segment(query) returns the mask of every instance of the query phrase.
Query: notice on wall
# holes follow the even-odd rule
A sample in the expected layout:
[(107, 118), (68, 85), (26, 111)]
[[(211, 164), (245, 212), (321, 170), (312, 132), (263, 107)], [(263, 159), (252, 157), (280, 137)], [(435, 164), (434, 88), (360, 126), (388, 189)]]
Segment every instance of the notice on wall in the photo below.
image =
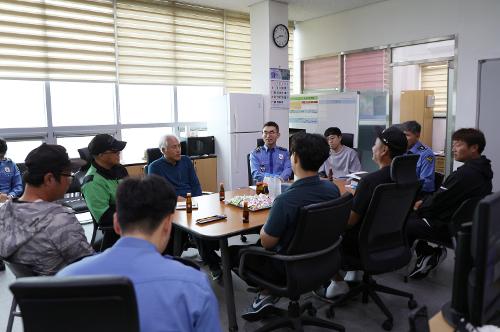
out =
[(291, 128), (304, 129), (308, 132), (316, 132), (318, 123), (319, 100), (318, 96), (295, 96), (291, 97), (289, 113), (289, 127)]
[(290, 105), (290, 71), (287, 69), (274, 68), (270, 68), (270, 109), (283, 109), (288, 110)]

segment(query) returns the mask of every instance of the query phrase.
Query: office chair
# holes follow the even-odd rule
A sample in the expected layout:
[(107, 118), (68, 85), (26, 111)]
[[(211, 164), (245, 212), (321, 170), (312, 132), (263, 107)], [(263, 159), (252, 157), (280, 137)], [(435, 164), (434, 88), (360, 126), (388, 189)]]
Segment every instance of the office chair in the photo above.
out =
[(246, 157), (247, 165), (247, 169), (248, 185), (251, 186), (254, 184), (253, 178), (251, 172), (250, 156), (250, 152)]
[(350, 133), (342, 133), (342, 135), (341, 144), (347, 146), (351, 148), (354, 148), (354, 134)]
[[(13, 274), (17, 278), (21, 278), (37, 276), (30, 266), (12, 262), (5, 260), (5, 264)], [(13, 297), (8, 320), (7, 325), (6, 332), (11, 332), (13, 327), (14, 317), (21, 317), (21, 312), (16, 310), (17, 308), (17, 303), (15, 297)]]
[[(302, 331), (304, 325), (318, 326), (343, 331), (344, 327), (338, 324), (314, 317), (316, 314), (316, 310), (309, 301), (299, 306), (300, 296), (318, 288), (335, 275), (340, 267), (340, 244), (350, 213), (353, 195), (346, 194), (338, 199), (306, 206), (300, 210), (295, 233), (285, 254), (281, 254), (258, 247), (252, 247), (242, 250), (240, 256), (239, 274), (243, 279), (266, 288), (272, 295), (290, 298), (288, 310), (275, 308), (274, 313), (281, 317), (272, 320), (255, 331), (269, 331), (286, 326)], [(269, 280), (269, 276), (263, 275), (245, 264), (250, 256), (256, 256), (260, 259), (267, 259), (274, 260), (278, 264), (283, 264), (286, 272), (286, 277), (281, 285)], [(302, 315), (306, 310), (309, 316)]]
[(90, 161), (91, 157), (88, 147), (85, 147), (78, 149), (79, 155), (81, 159), (86, 161)]
[(83, 196), (81, 192), (81, 186), (86, 173), (83, 171), (79, 171), (75, 173), (69, 188), (63, 198), (55, 201), (60, 204), (68, 207), (72, 209), (76, 213), (83, 213), (89, 211), (87, 205)]
[(398, 168), (398, 166), (405, 166), (409, 164), (396, 160), (400, 158), (404, 159), (408, 156), (395, 157), (391, 165), (391, 177), (395, 183), (380, 184), (376, 187), (362, 222), (359, 234), (359, 256), (354, 255), (344, 252), (342, 259), (342, 266), (344, 270), (364, 270), (363, 281), (331, 305), (327, 316), (334, 317), (334, 308), (361, 293), (363, 303), (367, 303), (369, 296), (387, 317), (381, 326), (386, 330), (391, 330), (393, 326), (393, 316), (376, 292), (381, 292), (409, 298), (408, 306), (412, 310), (417, 304), (412, 294), (378, 284), (372, 276), (397, 270), (407, 265), (412, 257), (404, 229), (408, 215), (412, 208), (416, 197), (422, 184), (418, 181), (405, 183), (397, 183), (401, 179), (405, 179), (408, 174), (406, 167)]
[(444, 180), (445, 175), (444, 174), (439, 172), (435, 172), (434, 175), (434, 187), (436, 192), (439, 189), (442, 184)]
[(391, 178), (396, 182), (401, 184), (406, 183), (414, 183), (419, 181), (416, 170), (417, 163), (419, 159), (419, 155), (415, 154), (408, 154), (394, 158), (391, 165)]
[(139, 332), (139, 321), (134, 286), (128, 278), (121, 276), (80, 276), (78, 277), (48, 277), (22, 278), (13, 283), (10, 288), (21, 310), (25, 332), (40, 332), (44, 331), (61, 332), (65, 331), (80, 332), (88, 331), (99, 332), (112, 331)]

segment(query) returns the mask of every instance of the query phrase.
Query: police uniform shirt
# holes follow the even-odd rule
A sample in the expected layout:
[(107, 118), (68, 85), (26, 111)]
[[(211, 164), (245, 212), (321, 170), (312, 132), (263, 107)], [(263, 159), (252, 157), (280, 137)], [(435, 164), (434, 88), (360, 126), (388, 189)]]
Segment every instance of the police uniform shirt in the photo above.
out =
[(276, 146), (273, 148), (268, 148), (265, 144), (264, 146), (260, 146), (253, 150), (250, 155), (250, 164), (252, 177), (254, 181), (258, 182), (263, 180), (266, 173), (276, 175), (280, 177), (283, 182), (290, 178), (292, 172), (289, 154), (288, 150), (282, 147)]
[(415, 145), (410, 149), (408, 153), (417, 154), (419, 155), (419, 159), (417, 163), (417, 167), (416, 171), (419, 178), (424, 181), (422, 188), (422, 191), (431, 193), (435, 191), (434, 185), (435, 173), (435, 157), (432, 149), (423, 144), (418, 140)]

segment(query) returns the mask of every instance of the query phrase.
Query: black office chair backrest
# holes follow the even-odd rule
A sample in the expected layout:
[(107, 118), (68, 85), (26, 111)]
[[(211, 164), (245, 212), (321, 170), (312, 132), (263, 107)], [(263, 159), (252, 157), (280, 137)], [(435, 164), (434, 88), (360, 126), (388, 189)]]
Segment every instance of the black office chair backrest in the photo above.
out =
[(454, 213), (451, 218), (451, 223), (449, 224), (450, 230), (450, 235), (455, 236), (460, 229), (461, 225), (465, 223), (473, 221), (476, 208), (480, 200), (485, 197), (474, 197), (464, 200)]
[(146, 150), (146, 158), (147, 166), (153, 162), (154, 161), (158, 159), (162, 156), (162, 153), (160, 149), (158, 148), (150, 148)]
[(91, 157), (88, 147), (86, 147), (78, 149), (79, 154), (81, 159), (86, 161), (90, 161)]
[(378, 185), (375, 189), (368, 208), (363, 219), (359, 235), (359, 250), (362, 263), (365, 270), (373, 274), (392, 271), (400, 268), (406, 265), (409, 261), (411, 257), (410, 249), (406, 239), (404, 229), (408, 215), (412, 208), (417, 194), (420, 189), (420, 182), (412, 183), (388, 183)]
[[(287, 255), (305, 255), (327, 249), (341, 239), (341, 235), (345, 230), (352, 205), (352, 194), (348, 193), (341, 197), (330, 201), (314, 204), (301, 208), (295, 232), (286, 252)], [(340, 245), (333, 250), (328, 251), (321, 255), (311, 258), (286, 262), (285, 265), (287, 276), (287, 285), (289, 293), (296, 296), (315, 289), (334, 275), (340, 267)]]
[(419, 157), (419, 155), (415, 154), (408, 154), (395, 157), (392, 161), (391, 168), (391, 177), (395, 182), (400, 183), (413, 183), (419, 181), (416, 171), (416, 168)]
[(80, 277), (45, 277), (23, 278), (13, 283), (10, 288), (21, 310), (25, 332), (40, 332), (44, 331), (61, 332), (65, 331), (82, 332), (86, 331), (101, 332), (110, 331), (133, 332), (139, 332), (139, 322), (134, 286), (128, 278), (119, 276), (82, 276)]
[(264, 146), (265, 143), (263, 139), (262, 138), (258, 138), (257, 141), (257, 146), (255, 147)]
[(354, 134), (352, 133), (342, 133), (342, 135), (341, 144), (349, 147), (352, 148), (354, 147)]

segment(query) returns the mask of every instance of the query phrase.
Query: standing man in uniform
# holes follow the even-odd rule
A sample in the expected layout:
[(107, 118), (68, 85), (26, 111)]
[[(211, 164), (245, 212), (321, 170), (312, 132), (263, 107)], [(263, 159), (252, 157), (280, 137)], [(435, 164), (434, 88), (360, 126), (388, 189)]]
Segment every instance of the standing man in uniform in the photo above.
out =
[(262, 137), (264, 141), (264, 146), (260, 146), (253, 150), (250, 155), (250, 164), (252, 177), (255, 182), (262, 182), (266, 173), (280, 176), (281, 181), (286, 181), (290, 178), (292, 171), (288, 149), (275, 145), (280, 136), (278, 123), (271, 121), (264, 123), (262, 131)]
[(402, 124), (402, 129), (408, 140), (408, 154), (418, 154), (419, 158), (416, 171), (420, 180), (423, 180), (422, 192), (423, 196), (433, 193), (436, 189), (434, 184), (435, 174), (435, 157), (432, 149), (419, 141), (421, 130), (421, 125), (415, 121), (407, 121)]

